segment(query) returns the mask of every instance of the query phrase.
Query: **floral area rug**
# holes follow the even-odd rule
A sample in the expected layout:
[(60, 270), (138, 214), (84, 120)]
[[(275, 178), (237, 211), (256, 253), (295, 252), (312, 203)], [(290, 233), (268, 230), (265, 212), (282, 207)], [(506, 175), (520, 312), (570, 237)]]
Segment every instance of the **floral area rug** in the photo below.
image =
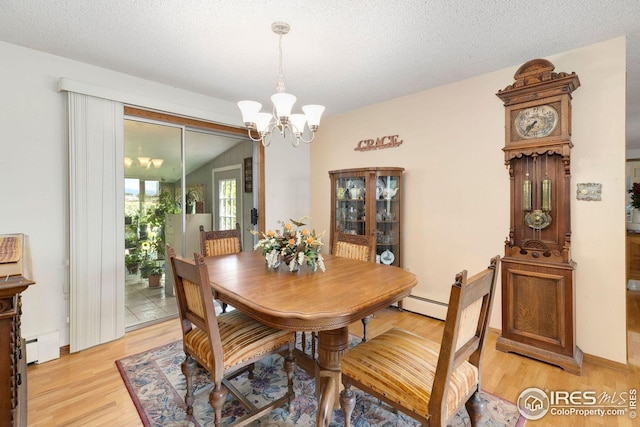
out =
[[(177, 341), (115, 362), (145, 426), (176, 426), (204, 427), (213, 426), (213, 411), (207, 399), (211, 386), (209, 374), (201, 368), (194, 376), (195, 389), (194, 418), (187, 419), (184, 402), (185, 382), (180, 366), (184, 359), (181, 341)], [(315, 426), (317, 403), (314, 393), (314, 378), (299, 367), (295, 371), (294, 384), (295, 398), (288, 409), (284, 406), (274, 410), (251, 425), (257, 426)], [(281, 356), (267, 356), (255, 365), (253, 380), (249, 380), (245, 373), (232, 380), (233, 384), (258, 405), (281, 397), (288, 390)], [(355, 389), (357, 396), (356, 406), (352, 416), (352, 424), (356, 427), (379, 426), (391, 427), (420, 426), (418, 422), (400, 413), (395, 413), (390, 407), (374, 398)], [(480, 426), (522, 426), (524, 422), (515, 405), (485, 392), (481, 394), (486, 403), (485, 418)], [(229, 394), (223, 410), (223, 426), (228, 424), (243, 414), (244, 408)], [(451, 420), (449, 425), (453, 427), (470, 426), (469, 417), (464, 409)], [(330, 427), (344, 426), (342, 411), (334, 409)]]

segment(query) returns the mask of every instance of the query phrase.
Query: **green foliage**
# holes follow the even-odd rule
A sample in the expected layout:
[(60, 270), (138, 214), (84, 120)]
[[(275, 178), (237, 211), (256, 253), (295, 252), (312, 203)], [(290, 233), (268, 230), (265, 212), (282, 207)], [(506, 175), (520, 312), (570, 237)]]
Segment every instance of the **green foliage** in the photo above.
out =
[(631, 194), (631, 203), (634, 209), (635, 208), (640, 208), (640, 183), (633, 183), (632, 188), (627, 192)]
[(162, 275), (164, 269), (162, 265), (158, 265), (157, 261), (153, 260), (147, 259), (142, 264), (140, 268), (141, 278), (147, 278), (152, 275)]
[(125, 265), (130, 274), (136, 274), (144, 258), (144, 254), (140, 251), (136, 249), (130, 249), (129, 253), (125, 254)]

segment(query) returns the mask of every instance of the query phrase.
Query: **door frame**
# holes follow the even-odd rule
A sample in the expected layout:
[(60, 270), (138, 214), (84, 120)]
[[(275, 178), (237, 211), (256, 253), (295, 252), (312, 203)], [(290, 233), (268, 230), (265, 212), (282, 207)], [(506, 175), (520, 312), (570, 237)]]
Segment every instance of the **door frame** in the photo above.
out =
[(218, 211), (217, 210), (218, 199), (216, 197), (217, 190), (216, 183), (216, 173), (228, 172), (229, 171), (237, 171), (239, 178), (236, 183), (236, 198), (237, 206), (236, 215), (237, 221), (240, 225), (241, 235), (242, 236), (241, 241), (243, 241), (243, 235), (242, 230), (244, 230), (244, 206), (242, 194), (242, 172), (243, 164), (235, 164), (211, 169), (212, 175), (212, 208), (213, 220), (212, 229), (217, 230)]

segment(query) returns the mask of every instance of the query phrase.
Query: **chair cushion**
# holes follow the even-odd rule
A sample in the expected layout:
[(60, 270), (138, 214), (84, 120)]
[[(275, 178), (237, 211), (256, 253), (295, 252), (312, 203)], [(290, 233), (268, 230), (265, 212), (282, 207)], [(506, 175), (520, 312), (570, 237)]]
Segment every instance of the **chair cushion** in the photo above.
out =
[[(285, 345), (295, 339), (295, 332), (275, 329), (258, 322), (238, 311), (234, 310), (217, 316), (224, 358), (224, 370), (228, 370), (247, 361), (269, 353)], [(183, 344), (186, 351), (200, 361), (207, 364), (205, 368), (214, 374), (214, 368), (211, 350), (206, 333), (196, 327), (184, 336)]]
[[(344, 356), (341, 363), (342, 373), (406, 408), (427, 417), (440, 345), (405, 330), (394, 328), (381, 335), (357, 345)], [(478, 380), (478, 372), (475, 366), (465, 361), (452, 373), (447, 400), (447, 418), (455, 414), (462, 403), (477, 386)]]

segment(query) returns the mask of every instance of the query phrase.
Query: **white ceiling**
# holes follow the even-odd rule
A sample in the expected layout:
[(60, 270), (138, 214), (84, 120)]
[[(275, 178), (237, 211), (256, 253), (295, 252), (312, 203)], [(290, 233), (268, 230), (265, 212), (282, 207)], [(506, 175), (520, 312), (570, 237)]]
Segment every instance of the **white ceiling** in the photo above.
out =
[(164, 0), (115, 0), (103, 1), (71, 0), (0, 0), (0, 40), (46, 52), (233, 102), (244, 99), (255, 99), (266, 105), (274, 90), (278, 64), (278, 38), (271, 31), (271, 23), (281, 20), (291, 24), (291, 32), (283, 38), (284, 78), (288, 91), (298, 96), (298, 104), (317, 103), (325, 105), (328, 116), (508, 67), (516, 67), (531, 59), (547, 56), (624, 35), (628, 37), (628, 83), (627, 130), (628, 148), (640, 148), (640, 0), (538, 0), (531, 2), (508, 0), (457, 1), (449, 0), (379, 0), (357, 1), (333, 0)]

